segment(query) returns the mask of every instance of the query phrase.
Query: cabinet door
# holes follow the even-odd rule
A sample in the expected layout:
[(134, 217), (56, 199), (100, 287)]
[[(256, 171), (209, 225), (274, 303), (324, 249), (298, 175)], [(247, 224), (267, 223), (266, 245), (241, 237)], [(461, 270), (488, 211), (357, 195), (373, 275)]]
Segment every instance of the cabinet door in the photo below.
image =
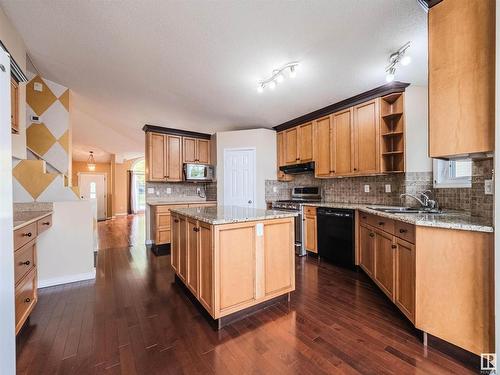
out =
[(370, 174), (380, 172), (380, 142), (379, 109), (379, 99), (375, 99), (353, 107), (353, 112), (354, 126), (353, 124), (354, 136), (353, 142), (354, 150), (354, 161), (353, 172), (361, 174)]
[(197, 139), (197, 162), (205, 164), (209, 164), (210, 162), (210, 140), (201, 139)]
[(147, 133), (148, 141), (148, 181), (165, 181), (167, 176), (166, 165), (166, 136), (162, 134), (152, 133)]
[(17, 133), (19, 130), (19, 89), (18, 84), (12, 77), (11, 79), (11, 128), (14, 133)]
[(285, 158), (285, 164), (289, 165), (290, 164), (296, 164), (299, 162), (298, 151), (298, 133), (297, 128), (293, 128), (284, 131), (284, 136)]
[(192, 291), (194, 295), (198, 296), (198, 235), (199, 229), (196, 220), (187, 219), (187, 230), (186, 234), (187, 238), (187, 284), (188, 288)]
[(375, 238), (375, 234), (372, 230), (365, 226), (361, 225), (359, 234), (360, 246), (360, 266), (369, 276), (373, 277), (374, 269)]
[(375, 230), (375, 259), (374, 280), (388, 297), (393, 301), (394, 295), (394, 277), (395, 249), (396, 245), (394, 243), (393, 236), (381, 231)]
[(182, 138), (178, 136), (168, 135), (167, 138), (167, 181), (182, 181)]
[(301, 162), (308, 162), (313, 160), (313, 123), (311, 122), (306, 124), (298, 126), (298, 146), (299, 144), (298, 156)]
[(330, 116), (320, 119), (315, 122), (314, 136), (315, 172), (315, 177), (329, 177), (333, 175), (335, 171), (334, 164), (334, 156), (333, 148), (334, 144), (332, 135), (331, 122), (331, 117)]
[(348, 175), (352, 173), (352, 110), (350, 107), (349, 109), (336, 113), (332, 115), (333, 129), (334, 134), (333, 134), (335, 158), (335, 175)]
[(305, 246), (306, 250), (317, 254), (317, 221), (316, 216), (312, 215), (305, 215)]
[(177, 215), (172, 215), (171, 220), (171, 266), (177, 274), (179, 267), (179, 234), (180, 236), (179, 229), (179, 220)]
[(183, 162), (186, 163), (195, 163), (197, 158), (196, 153), (196, 141), (198, 141), (194, 138), (187, 137), (183, 137)]
[(179, 253), (178, 274), (181, 279), (185, 282), (187, 277), (187, 238), (186, 234), (187, 228), (187, 222), (185, 217), (179, 216), (179, 242), (178, 249)]
[(494, 151), (495, 108), (495, 1), (447, 1), (441, 2), (430, 9), (428, 14), (429, 72), (429, 156), (435, 158), (472, 153)]
[(280, 168), (278, 167), (286, 165), (285, 160), (284, 134), (284, 132), (280, 132), (278, 133), (277, 134), (277, 167), (278, 165), (277, 172), (277, 179), (280, 181), (288, 181), (292, 180), (292, 176), (288, 175), (278, 169)]
[(415, 315), (415, 276), (415, 245), (401, 239), (396, 239), (396, 243), (397, 247), (396, 251), (395, 268), (395, 296), (394, 301), (403, 313), (413, 322)]
[(211, 314), (213, 311), (213, 290), (214, 286), (213, 273), (213, 261), (214, 257), (213, 250), (211, 225), (204, 223), (199, 223), (199, 268), (200, 272), (199, 277), (199, 300)]

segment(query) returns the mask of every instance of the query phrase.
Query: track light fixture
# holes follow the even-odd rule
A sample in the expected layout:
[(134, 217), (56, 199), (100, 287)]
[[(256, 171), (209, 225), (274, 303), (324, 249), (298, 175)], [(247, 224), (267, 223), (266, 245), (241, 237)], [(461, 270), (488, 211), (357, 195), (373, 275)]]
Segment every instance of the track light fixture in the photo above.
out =
[(300, 63), (296, 62), (290, 62), (277, 69), (274, 69), (270, 77), (266, 79), (260, 81), (256, 90), (260, 93), (262, 93), (266, 87), (272, 90), (276, 88), (277, 84), (283, 82), (285, 79), (285, 75), (287, 72), (289, 77), (294, 78), (296, 75), (297, 68)]
[(395, 52), (390, 55), (389, 59), (389, 63), (385, 69), (386, 75), (386, 82), (392, 82), (395, 77), (396, 68), (399, 64), (405, 66), (411, 63), (411, 57), (406, 53), (412, 43), (409, 41), (400, 48)]

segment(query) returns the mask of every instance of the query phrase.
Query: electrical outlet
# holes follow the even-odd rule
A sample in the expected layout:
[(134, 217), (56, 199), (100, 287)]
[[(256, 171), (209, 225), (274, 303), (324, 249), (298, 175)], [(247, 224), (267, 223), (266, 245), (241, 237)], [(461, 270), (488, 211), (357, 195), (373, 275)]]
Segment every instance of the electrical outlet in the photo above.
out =
[(197, 187), (196, 192), (198, 195), (201, 193), (201, 188), (199, 187)]
[(492, 179), (488, 179), (490, 180), (485, 180), (485, 185), (484, 187), (485, 191), (485, 195), (493, 195), (494, 186), (493, 181)]
[(364, 191), (365, 193), (369, 193), (370, 191), (370, 185), (364, 185)]
[(391, 186), (390, 184), (386, 184), (385, 187), (385, 192), (387, 193), (391, 193)]
[(277, 187), (273, 187), (273, 193), (277, 193), (278, 189)]
[(154, 194), (155, 192), (154, 188), (150, 187), (147, 188), (147, 193), (150, 194)]
[(172, 190), (169, 186), (166, 190), (166, 194), (171, 194), (172, 192)]

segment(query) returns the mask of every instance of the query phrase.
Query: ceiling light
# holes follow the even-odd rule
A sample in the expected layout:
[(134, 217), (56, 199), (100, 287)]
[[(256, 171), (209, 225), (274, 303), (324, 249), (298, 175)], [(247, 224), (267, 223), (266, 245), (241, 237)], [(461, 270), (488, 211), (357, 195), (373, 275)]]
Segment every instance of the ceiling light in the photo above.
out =
[(95, 171), (96, 166), (95, 161), (93, 155), (93, 151), (89, 151), (89, 156), (87, 162), (87, 166), (89, 171)]
[(410, 64), (411, 62), (411, 57), (409, 55), (405, 55), (407, 56), (402, 57), (401, 61), (400, 59), (401, 65), (406, 66)]
[(290, 77), (295, 77), (296, 73), (296, 69), (299, 63), (295, 61), (296, 62), (291, 62), (284, 65), (277, 69), (273, 69), (271, 76), (266, 79), (259, 81), (259, 84), (257, 90), (259, 93), (263, 91), (263, 89), (267, 87), (272, 90), (274, 90), (277, 84), (283, 82), (285, 79), (285, 72), (290, 71)]
[(391, 68), (390, 68), (386, 75), (386, 82), (390, 83), (391, 82), (394, 80), (395, 76), (395, 68), (393, 67)]

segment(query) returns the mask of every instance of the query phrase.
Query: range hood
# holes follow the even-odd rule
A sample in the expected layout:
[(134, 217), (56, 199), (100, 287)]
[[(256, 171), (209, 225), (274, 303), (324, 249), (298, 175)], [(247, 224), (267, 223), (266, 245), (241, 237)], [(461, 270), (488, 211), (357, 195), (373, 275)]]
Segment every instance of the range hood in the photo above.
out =
[(296, 164), (292, 165), (282, 166), (278, 169), (286, 174), (297, 174), (304, 173), (312, 171), (314, 171), (315, 167), (315, 163), (313, 162), (308, 162), (306, 163)]

